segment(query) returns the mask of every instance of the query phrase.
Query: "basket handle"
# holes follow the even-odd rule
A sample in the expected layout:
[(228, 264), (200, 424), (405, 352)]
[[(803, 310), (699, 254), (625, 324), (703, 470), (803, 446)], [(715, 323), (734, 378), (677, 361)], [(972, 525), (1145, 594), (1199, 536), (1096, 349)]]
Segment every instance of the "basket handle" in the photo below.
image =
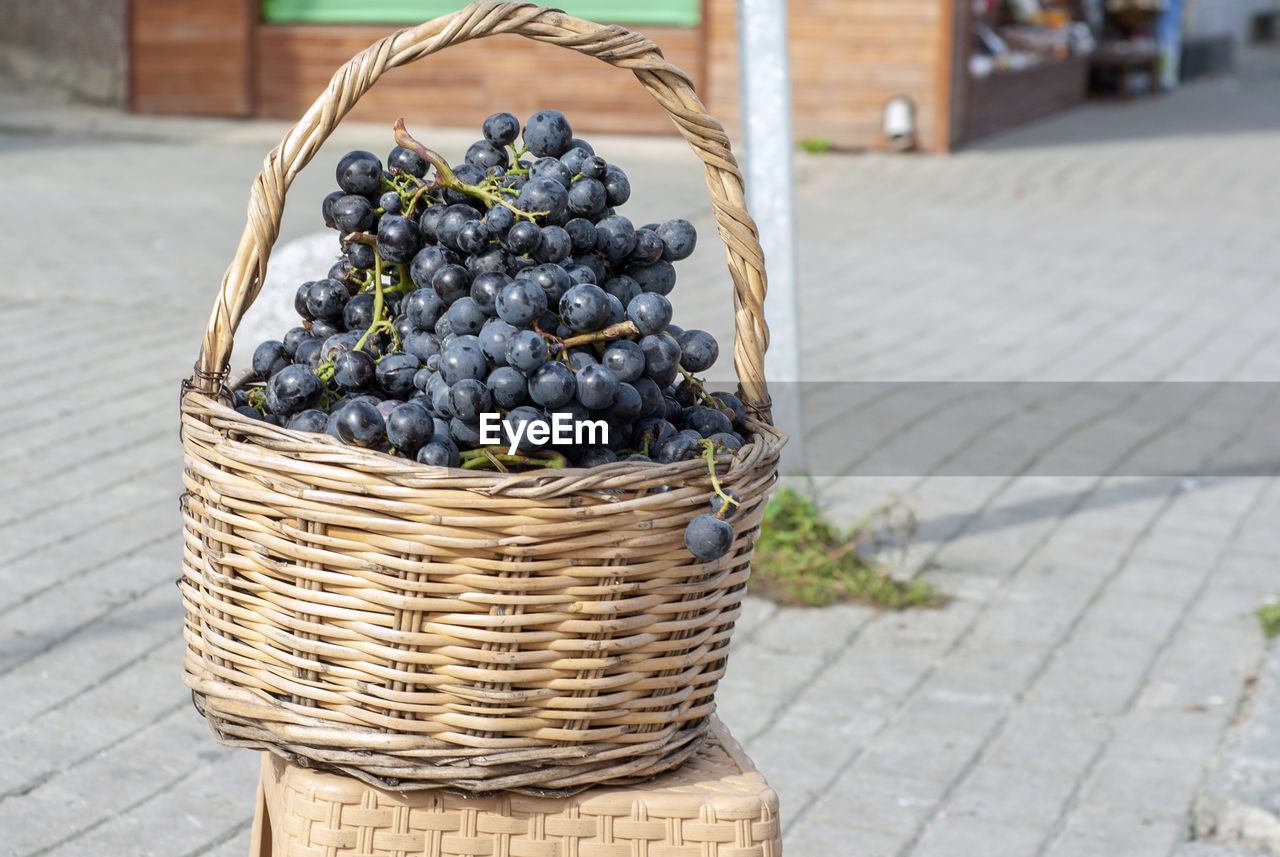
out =
[(261, 290), (270, 252), (278, 236), (286, 190), (357, 101), (387, 70), (423, 58), (446, 47), (482, 37), (511, 33), (578, 51), (634, 73), (642, 85), (668, 113), (703, 164), (718, 232), (725, 246), (729, 271), (734, 285), (734, 364), (745, 404), (768, 422), (770, 403), (762, 366), (769, 335), (762, 308), (767, 285), (763, 257), (754, 223), (746, 211), (742, 179), (722, 126), (705, 111), (687, 74), (665, 60), (657, 44), (622, 27), (592, 23), (530, 3), (481, 0), (457, 12), (411, 28), (402, 29), (372, 44), (336, 71), (326, 90), (267, 156), (250, 192), (247, 222), (234, 257), (225, 274), (205, 332), (192, 385), (213, 395), (226, 378), (235, 329)]

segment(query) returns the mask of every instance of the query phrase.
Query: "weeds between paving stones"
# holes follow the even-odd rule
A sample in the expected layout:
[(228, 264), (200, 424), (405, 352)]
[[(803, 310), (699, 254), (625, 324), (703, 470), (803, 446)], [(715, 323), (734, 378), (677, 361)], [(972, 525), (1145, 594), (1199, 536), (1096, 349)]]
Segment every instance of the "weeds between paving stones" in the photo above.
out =
[(915, 517), (896, 503), (877, 509), (851, 530), (841, 530), (829, 522), (813, 500), (792, 488), (779, 489), (766, 507), (752, 565), (751, 592), (789, 605), (824, 606), (840, 601), (856, 601), (893, 609), (942, 606), (949, 598), (933, 586), (921, 581), (899, 581), (890, 576), (888, 568), (875, 561), (874, 554), (887, 535), (901, 545), (914, 531)]
[(1280, 636), (1280, 601), (1274, 600), (1269, 603), (1263, 605), (1258, 608), (1256, 613), (1261, 623), (1264, 635), (1269, 639)]

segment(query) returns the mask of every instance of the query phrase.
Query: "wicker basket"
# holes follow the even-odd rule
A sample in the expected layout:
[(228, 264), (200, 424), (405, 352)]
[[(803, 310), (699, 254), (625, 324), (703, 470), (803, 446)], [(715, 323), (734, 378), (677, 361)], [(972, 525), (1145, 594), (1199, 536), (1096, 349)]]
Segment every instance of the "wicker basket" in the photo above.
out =
[[(594, 24), (527, 3), (484, 2), (378, 41), (339, 69), (325, 92), (269, 155), (251, 191), (248, 222), (209, 321), (195, 375), (187, 382), (180, 409), (185, 460), (183, 598), (186, 609), (184, 679), (221, 742), (269, 750), (298, 763), (330, 767), (386, 788), (561, 789), (644, 778), (682, 763), (704, 737), (747, 577), (752, 547), (784, 437), (768, 424), (768, 400), (761, 367), (768, 336), (761, 312), (766, 280), (754, 226), (744, 209), (741, 180), (721, 126), (705, 113), (686, 76), (666, 62), (653, 42), (619, 27)], [(735, 365), (753, 433), (736, 457), (723, 456), (720, 478), (743, 499), (732, 552), (716, 562), (697, 562), (682, 546), (685, 523), (706, 509), (711, 487), (704, 462), (620, 463), (593, 468), (494, 474), (429, 467), (242, 417), (230, 407), (225, 386), (233, 332), (261, 286), (289, 184), (359, 97), (387, 70), (454, 44), (498, 33), (514, 33), (580, 51), (634, 72), (705, 162), (708, 187), (735, 288)]]
[(464, 797), (440, 792), (393, 793), (343, 777), (307, 771), (264, 753), (259, 781), (259, 796), (250, 857), (292, 857), (309, 854), (330, 857), (463, 857), (516, 855), (662, 855), (666, 857), (780, 857), (782, 852), (777, 796), (721, 723), (713, 722), (709, 737), (682, 767), (638, 786), (601, 787), (572, 797), (501, 795)]

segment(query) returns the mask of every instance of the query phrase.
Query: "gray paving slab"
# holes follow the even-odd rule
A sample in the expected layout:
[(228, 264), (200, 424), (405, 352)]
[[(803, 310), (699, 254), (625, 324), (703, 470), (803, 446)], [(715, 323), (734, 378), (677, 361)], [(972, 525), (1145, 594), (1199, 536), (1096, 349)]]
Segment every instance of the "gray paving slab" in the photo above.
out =
[[(821, 500), (845, 524), (892, 500), (912, 508), (921, 526), (895, 573), (930, 580), (954, 597), (944, 609), (889, 614), (862, 607), (783, 608), (748, 597), (718, 700), (721, 715), (778, 790), (789, 857), (957, 855), (1239, 857), (1276, 808), (1270, 765), (1277, 719), (1261, 689), (1276, 686), (1253, 610), (1280, 587), (1280, 492), (1253, 442), (1273, 431), (1276, 401), (1211, 387), (1125, 446), (1105, 445), (1167, 382), (1275, 381), (1280, 373), (1280, 232), (1277, 228), (1280, 63), (1256, 55), (1236, 82), (1205, 81), (1160, 99), (1084, 106), (945, 158), (799, 154), (796, 166), (804, 361), (808, 378), (829, 383), (809, 446), (836, 451), (811, 465)], [(0, 88), (0, 168), (7, 203), (31, 214), (6, 225), (17, 246), (35, 246), (54, 224), (42, 163), (70, 159), (97, 179), (79, 188), (75, 237), (84, 257), (49, 259), (40, 276), (0, 278), (0, 364), (23, 367), (0, 386), (0, 766), (0, 856), (219, 857), (247, 854), (257, 756), (216, 745), (181, 685), (176, 397), (243, 222), (247, 185), (284, 124), (152, 119), (40, 99)], [(292, 187), (265, 294), (281, 293), (333, 253), (331, 236), (316, 237), (316, 203), (330, 187), (325, 165), (351, 147), (377, 148), (385, 129), (346, 125)], [(678, 141), (608, 137), (600, 145), (632, 171), (637, 215), (685, 216), (713, 235), (698, 168)], [(729, 340), (729, 287), (719, 247), (705, 239), (681, 275), (678, 318)], [(957, 385), (942, 407), (850, 385), (875, 381), (930, 381)], [(1035, 382), (1035, 396), (996, 407), (964, 388), (968, 381)], [(1152, 464), (1184, 452), (1200, 463), (1231, 465), (1239, 476), (1171, 476)], [(914, 448), (926, 465), (904, 472), (859, 469)], [(41, 355), (48, 325), (97, 333)], [(170, 176), (182, 176), (182, 196), (147, 192), (140, 214), (121, 204)], [(267, 296), (239, 349), (276, 327)], [(1098, 395), (1103, 382), (1135, 382), (1130, 398)], [(457, 149), (470, 135), (441, 128), (432, 138)]]

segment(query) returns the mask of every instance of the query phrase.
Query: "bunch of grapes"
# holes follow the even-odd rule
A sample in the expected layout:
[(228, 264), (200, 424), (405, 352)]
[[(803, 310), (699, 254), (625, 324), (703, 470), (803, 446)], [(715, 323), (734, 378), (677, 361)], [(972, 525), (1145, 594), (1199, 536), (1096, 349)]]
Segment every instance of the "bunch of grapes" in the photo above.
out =
[(344, 442), (437, 466), (507, 470), (538, 467), (593, 466), (622, 461), (670, 462), (705, 457), (716, 489), (711, 512), (691, 521), (685, 543), (694, 555), (709, 560), (726, 554), (733, 540), (728, 518), (739, 500), (715, 481), (714, 454), (743, 446), (745, 410), (733, 394), (708, 391), (697, 375), (715, 363), (720, 347), (708, 332), (673, 325), (669, 295), (676, 283), (675, 263), (691, 255), (697, 242), (693, 225), (679, 218), (637, 227), (617, 210), (631, 195), (627, 174), (573, 134), (563, 114), (544, 109), (521, 126), (509, 112), (490, 116), (461, 164), (452, 166), (396, 124), (396, 144), (384, 163), (369, 151), (350, 151), (336, 165), (337, 188), (322, 201), (323, 222), (340, 234), (341, 254), (324, 279), (302, 283), (293, 302), (302, 322), (279, 339), (260, 343), (252, 356), (253, 383), (237, 392), (238, 411), (298, 431), (326, 432)]

